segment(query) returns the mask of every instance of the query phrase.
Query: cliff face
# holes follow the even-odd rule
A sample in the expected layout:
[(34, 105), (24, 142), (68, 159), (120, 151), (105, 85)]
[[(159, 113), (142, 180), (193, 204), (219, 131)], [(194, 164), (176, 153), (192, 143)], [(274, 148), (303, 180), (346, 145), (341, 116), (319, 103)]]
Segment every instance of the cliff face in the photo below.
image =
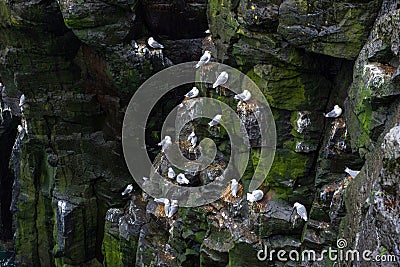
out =
[[(399, 7), (396, 1), (299, 1), (289, 0), (249, 1), (245, 0), (141, 1), (134, 0), (80, 1), (15, 1), (0, 1), (0, 77), (7, 90), (2, 95), (2, 114), (0, 132), (1, 240), (10, 240), (14, 232), (15, 261), (22, 266), (228, 266), (284, 266), (283, 262), (268, 263), (257, 260), (257, 252), (265, 245), (272, 249), (320, 250), (335, 245), (338, 237), (346, 238), (349, 248), (399, 255), (399, 143), (399, 28)], [(266, 198), (257, 206), (249, 206), (245, 200), (224, 198), (212, 204), (197, 208), (180, 208), (176, 220), (166, 220), (159, 206), (136, 189), (131, 198), (120, 196), (125, 186), (133, 181), (124, 161), (121, 143), (121, 130), (124, 113), (130, 98), (142, 82), (158, 71), (173, 64), (198, 59), (206, 48), (212, 51), (214, 59), (239, 69), (256, 82), (271, 106), (277, 129), (277, 148), (274, 162), (262, 187)], [(215, 135), (220, 152), (210, 168), (197, 174), (200, 182), (219, 176), (229, 154), (227, 136), (222, 132)], [(169, 109), (178, 103), (179, 90), (170, 95), (150, 119), (148, 131), (150, 143), (158, 142), (159, 128)], [(295, 201), (303, 203), (309, 212), (308, 223), (292, 224), (291, 207)], [(260, 146), (253, 142), (250, 158), (242, 183), (246, 189), (259, 158)], [(153, 36), (166, 46), (162, 52), (146, 49), (147, 36)], [(344, 110), (341, 118), (325, 120), (321, 113), (331, 110), (338, 103)], [(258, 136), (251, 123), (251, 116), (239, 108), (238, 112), (256, 141)], [(362, 170), (356, 178), (350, 179), (344, 172), (345, 166)], [(154, 153), (154, 163), (162, 169), (169, 164), (163, 157)], [(22, 114), (17, 104), (22, 92), (27, 100)], [(17, 124), (27, 125), (25, 136), (17, 135)], [(328, 261), (309, 263), (314, 266), (328, 266), (334, 263)], [(237, 109), (230, 97), (215, 95)], [(211, 29), (211, 42), (203, 31)], [(298, 262), (288, 262), (289, 266), (297, 266)], [(354, 262), (355, 267), (367, 263)]]

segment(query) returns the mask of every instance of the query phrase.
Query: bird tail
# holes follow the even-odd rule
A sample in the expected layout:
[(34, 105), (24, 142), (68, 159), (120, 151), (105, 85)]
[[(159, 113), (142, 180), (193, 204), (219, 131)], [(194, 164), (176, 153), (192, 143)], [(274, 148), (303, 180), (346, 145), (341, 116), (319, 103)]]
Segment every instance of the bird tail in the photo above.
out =
[(213, 88), (215, 88), (219, 86), (217, 85), (219, 84), (215, 83), (213, 84)]
[(200, 67), (199, 63), (198, 65), (197, 63), (195, 66), (196, 69)]

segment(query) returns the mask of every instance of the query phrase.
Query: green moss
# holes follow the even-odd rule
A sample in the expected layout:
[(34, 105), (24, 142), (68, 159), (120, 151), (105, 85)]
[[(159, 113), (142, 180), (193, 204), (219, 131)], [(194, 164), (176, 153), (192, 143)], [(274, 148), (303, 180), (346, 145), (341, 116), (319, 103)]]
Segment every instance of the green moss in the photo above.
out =
[(69, 28), (75, 29), (91, 27), (95, 26), (94, 19), (90, 17), (82, 17), (84, 18), (76, 17), (71, 17), (71, 16), (69, 17), (64, 19), (64, 21), (65, 25)]
[(294, 70), (282, 68), (270, 65), (257, 65), (250, 71), (247, 74), (257, 85), (264, 94), (271, 107), (289, 110), (296, 110), (309, 104), (310, 100), (306, 98), (305, 91), (306, 91), (300, 73)]
[(231, 267), (235, 267), (256, 266), (265, 266), (265, 263), (262, 262), (258, 260), (257, 255), (258, 249), (257, 249), (250, 244), (244, 243), (235, 243), (234, 247), (229, 251), (229, 261), (228, 266)]
[(282, 182), (286, 182), (290, 180), (295, 180), (305, 175), (306, 167), (309, 161), (309, 157), (305, 155), (297, 153), (287, 149), (278, 149), (276, 152), (273, 164), (269, 173), (266, 181), (267, 185), (274, 187), (282, 187)]

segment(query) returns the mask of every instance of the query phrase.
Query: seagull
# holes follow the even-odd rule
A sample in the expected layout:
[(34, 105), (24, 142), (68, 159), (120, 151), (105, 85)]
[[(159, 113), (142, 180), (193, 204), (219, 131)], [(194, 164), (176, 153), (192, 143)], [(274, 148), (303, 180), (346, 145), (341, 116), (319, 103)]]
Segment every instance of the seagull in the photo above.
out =
[(168, 169), (168, 178), (173, 179), (174, 179), (176, 175), (174, 171), (170, 166)]
[(214, 88), (219, 87), (217, 86), (222, 85), (226, 83), (228, 79), (228, 73), (224, 71), (222, 72), (221, 72), (219, 76), (218, 76), (216, 81), (214, 82), (213, 87)]
[(187, 141), (191, 141), (190, 142), (193, 148), (196, 146), (197, 142), (197, 136), (195, 134), (194, 129), (191, 134), (188, 136)]
[(299, 216), (305, 221), (309, 220), (307, 218), (307, 212), (305, 206), (297, 202), (295, 202), (293, 206), (293, 209), (297, 208), (296, 209), (296, 211)]
[(124, 191), (120, 194), (123, 196), (129, 194), (133, 191), (133, 186), (132, 184), (128, 184)]
[(222, 116), (221, 114), (217, 114), (208, 124), (210, 127), (218, 125), (220, 123)]
[(178, 183), (179, 184), (189, 184), (189, 180), (187, 179), (183, 173), (181, 173), (177, 175), (176, 180)]
[(235, 96), (234, 98), (241, 101), (245, 102), (249, 101), (251, 97), (251, 93), (247, 90), (245, 90), (241, 93), (236, 95)]
[(342, 109), (338, 106), (340, 105), (335, 105), (333, 111), (332, 109), (329, 113), (325, 114), (324, 112), (324, 116), (328, 118), (335, 118), (339, 117), (342, 113)]
[(131, 45), (132, 43), (132, 48), (136, 49), (135, 50), (139, 48), (139, 47), (136, 41), (134, 40), (132, 40)]
[(148, 42), (147, 40), (149, 46), (152, 48), (157, 49), (162, 49), (165, 47), (159, 43), (156, 41), (155, 41), (153, 37), (148, 38)]
[(251, 193), (247, 193), (247, 200), (251, 202), (251, 203), (256, 202), (262, 199), (263, 198), (263, 194), (264, 194), (262, 190), (255, 190)]
[(194, 98), (198, 96), (199, 92), (200, 91), (196, 88), (198, 87), (194, 87), (186, 94), (185, 95), (186, 98)]
[(169, 211), (167, 215), (168, 218), (170, 218), (177, 212), (178, 208), (178, 200), (171, 200), (171, 205), (169, 209)]
[(206, 64), (210, 61), (211, 57), (211, 52), (207, 50), (206, 50), (198, 62), (195, 67), (196, 69)]
[(355, 177), (361, 172), (359, 171), (354, 170), (347, 168), (349, 167), (345, 167), (345, 170), (343, 170), (353, 178), (357, 178)]
[(238, 187), (238, 183), (236, 179), (232, 179), (231, 182), (231, 188), (230, 186), (231, 192), (233, 197), (237, 197)]
[(25, 130), (24, 129), (21, 125), (18, 125), (17, 128), (18, 133), (22, 134), (21, 133)]
[(162, 146), (162, 152), (164, 152), (166, 148), (167, 149), (171, 144), (172, 146), (172, 141), (170, 136), (165, 136), (165, 137), (159, 144), (158, 142), (158, 146)]

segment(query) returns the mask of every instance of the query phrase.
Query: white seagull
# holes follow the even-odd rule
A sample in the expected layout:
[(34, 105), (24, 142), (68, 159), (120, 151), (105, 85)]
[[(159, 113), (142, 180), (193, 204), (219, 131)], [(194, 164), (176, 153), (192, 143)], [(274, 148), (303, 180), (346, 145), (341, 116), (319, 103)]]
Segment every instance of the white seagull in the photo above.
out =
[(123, 196), (129, 194), (133, 191), (133, 186), (132, 184), (128, 184), (124, 191), (120, 194)]
[(214, 88), (219, 87), (217, 86), (222, 85), (226, 83), (228, 79), (228, 77), (229, 77), (227, 72), (223, 71), (224, 72), (221, 72), (219, 76), (218, 76), (216, 81), (214, 82), (213, 87)]
[(167, 149), (171, 144), (172, 146), (172, 141), (170, 136), (165, 136), (165, 137), (159, 144), (158, 142), (158, 146), (162, 146), (162, 152), (164, 152), (166, 148)]
[(208, 124), (210, 127), (218, 125), (220, 123), (222, 116), (221, 114), (217, 114)]
[(238, 187), (238, 183), (236, 179), (232, 179), (231, 181), (231, 185), (230, 187), (232, 196), (235, 197), (237, 197)]
[(235, 95), (235, 97), (234, 98), (241, 101), (246, 102), (250, 100), (251, 98), (251, 94), (248, 90), (244, 90), (242, 93)]
[(22, 107), (25, 103), (25, 99), (26, 101), (25, 97), (25, 96), (26, 95), (22, 94), (19, 101), (19, 106)]
[(305, 206), (297, 202), (295, 202), (293, 206), (293, 209), (297, 208), (296, 209), (296, 213), (305, 221), (309, 220), (308, 219), (307, 216), (307, 212)]
[(170, 166), (168, 169), (168, 178), (173, 179), (174, 179), (176, 175), (174, 171)]
[(206, 50), (196, 65), (195, 68), (197, 68), (201, 67), (209, 62), (211, 58), (211, 52), (207, 50)]
[(251, 193), (247, 193), (247, 200), (252, 203), (255, 202), (256, 202), (262, 199), (263, 198), (263, 194), (264, 194), (262, 190), (255, 190)]
[(338, 106), (340, 105), (335, 105), (333, 111), (332, 109), (329, 113), (325, 114), (324, 112), (324, 116), (328, 118), (335, 118), (339, 117), (342, 113), (342, 109)]
[(152, 48), (157, 49), (162, 49), (165, 47), (159, 43), (156, 41), (155, 41), (153, 37), (149, 37), (147, 43), (148, 41), (148, 45)]
[(347, 168), (349, 167), (345, 167), (345, 170), (343, 170), (353, 178), (357, 178), (355, 177), (361, 172), (359, 171), (354, 170)]
[(170, 218), (177, 212), (178, 208), (178, 200), (171, 200), (171, 205), (169, 209), (169, 211), (167, 215), (168, 218)]
[(194, 129), (191, 134), (188, 136), (187, 141), (190, 141), (192, 147), (194, 148), (196, 146), (197, 142), (197, 136), (195, 134)]
[(185, 95), (186, 98), (194, 98), (198, 96), (199, 92), (199, 91), (197, 87), (194, 87), (186, 94)]
[(178, 183), (179, 184), (189, 184), (189, 180), (187, 179), (183, 173), (181, 173), (177, 175), (176, 180)]

